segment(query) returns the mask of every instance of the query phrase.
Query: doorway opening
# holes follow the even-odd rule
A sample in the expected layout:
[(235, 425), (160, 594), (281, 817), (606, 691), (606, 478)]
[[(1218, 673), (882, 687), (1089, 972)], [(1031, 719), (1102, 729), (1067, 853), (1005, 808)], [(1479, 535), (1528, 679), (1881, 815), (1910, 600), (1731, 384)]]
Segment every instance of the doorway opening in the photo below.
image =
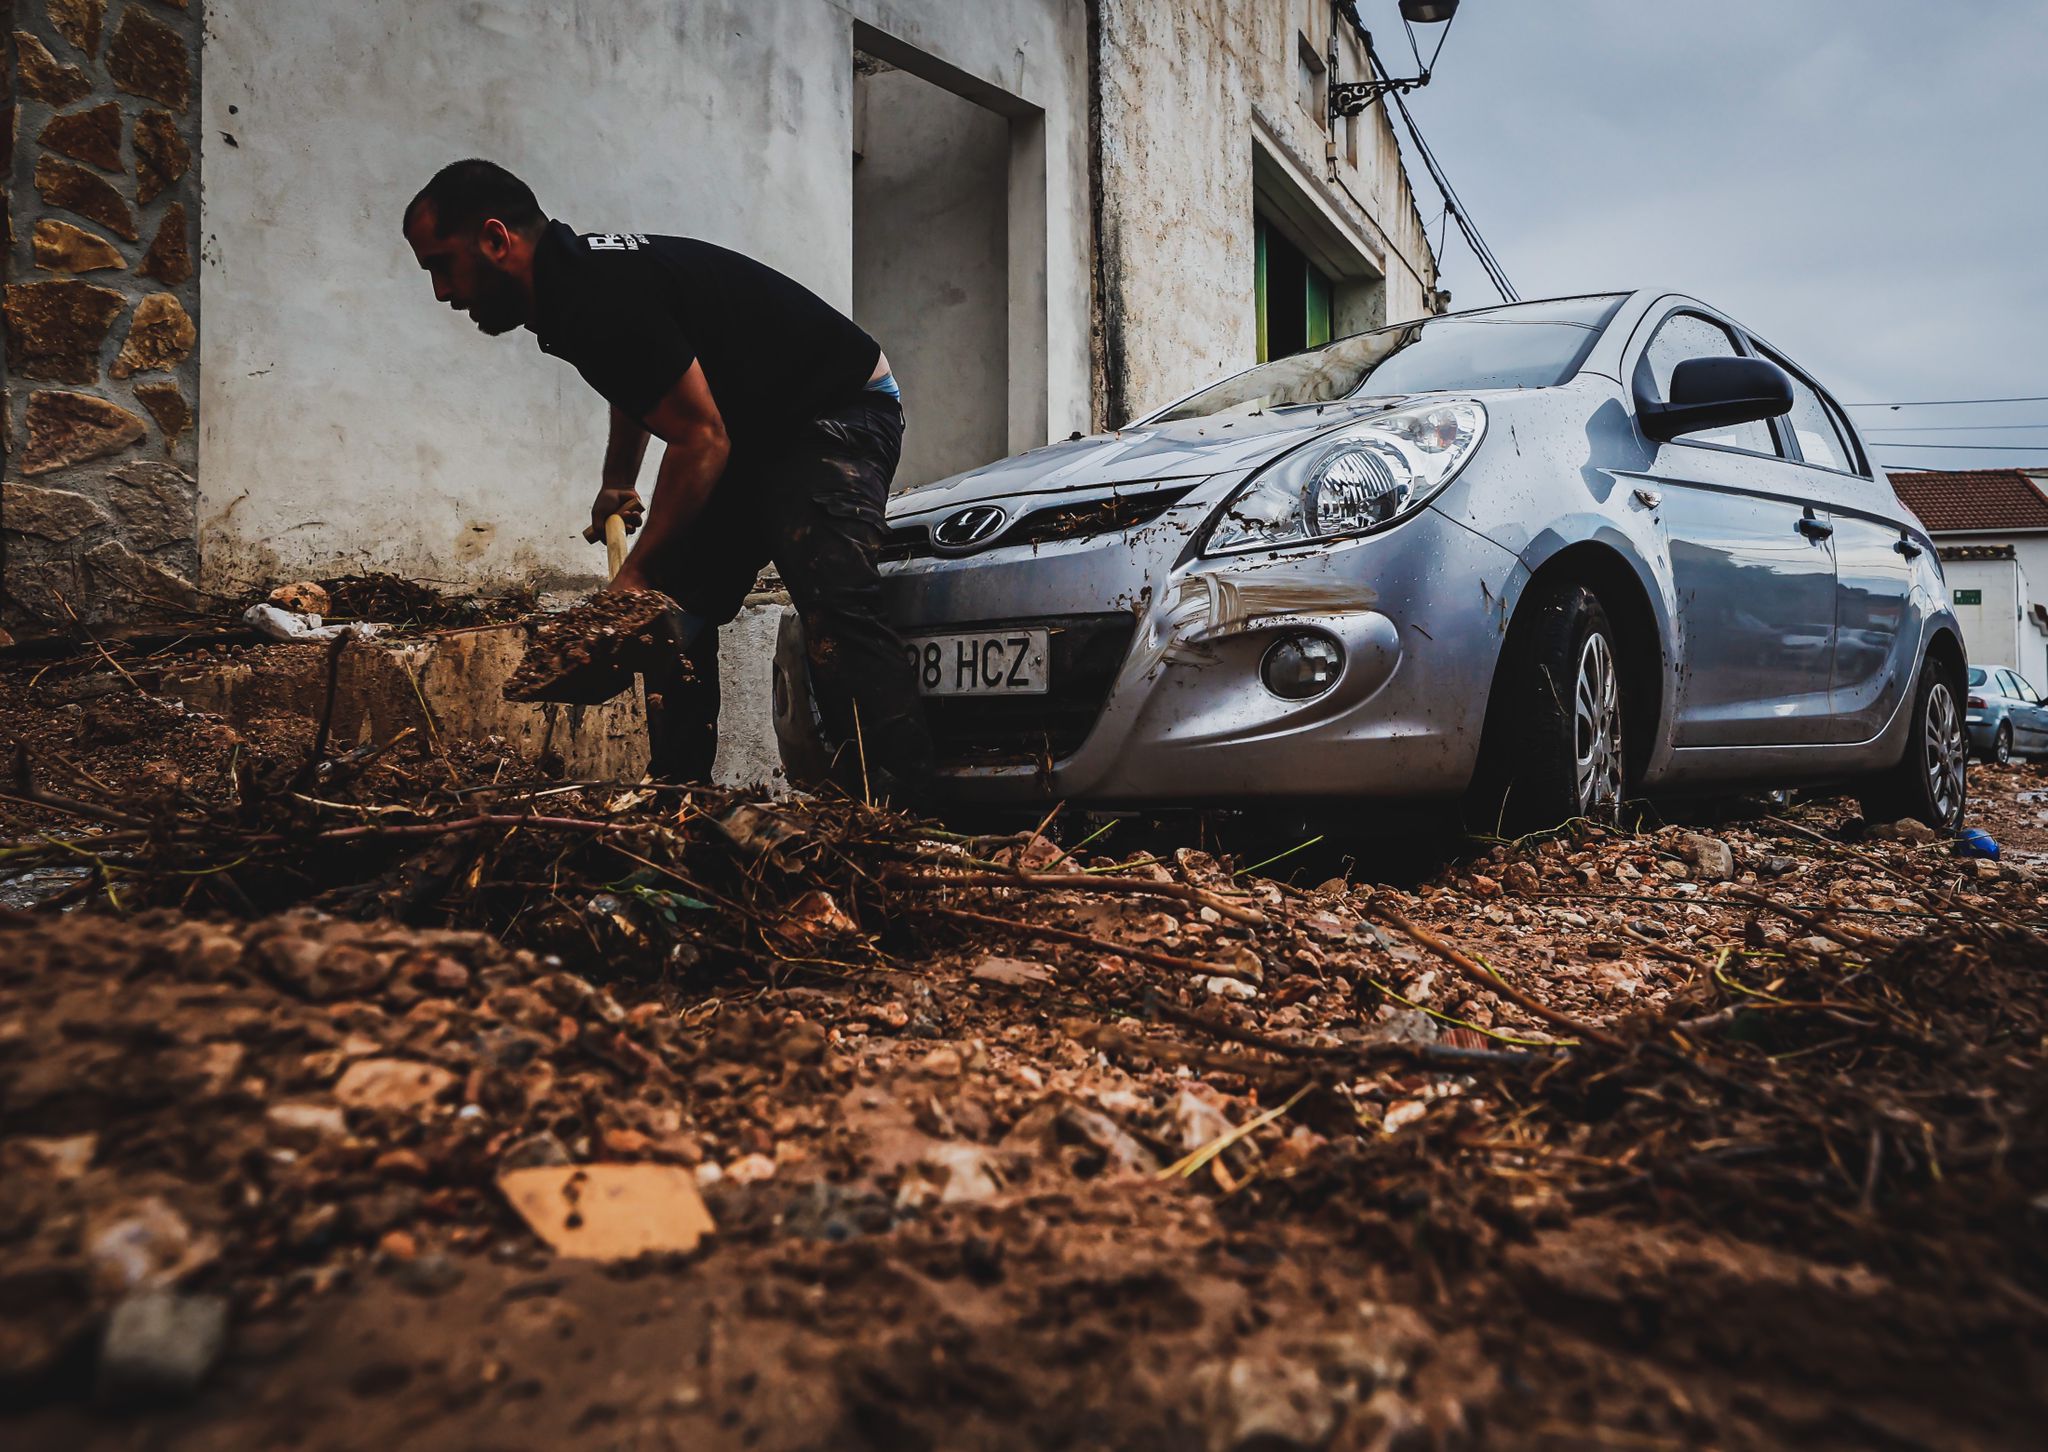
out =
[(1331, 305), (1333, 289), (1332, 279), (1261, 215), (1255, 213), (1255, 296), (1258, 362), (1264, 362), (1327, 343), (1331, 338)]
[(879, 340), (901, 387), (909, 424), (895, 484), (902, 489), (987, 463), (1009, 453), (1011, 124), (1008, 118), (876, 56), (854, 51), (852, 194), (853, 318)]

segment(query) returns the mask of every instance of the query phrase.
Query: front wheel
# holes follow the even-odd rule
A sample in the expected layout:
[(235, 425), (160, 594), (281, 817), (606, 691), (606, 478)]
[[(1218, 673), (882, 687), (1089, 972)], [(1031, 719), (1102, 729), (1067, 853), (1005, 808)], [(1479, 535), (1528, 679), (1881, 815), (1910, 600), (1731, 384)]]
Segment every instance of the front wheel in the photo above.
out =
[(1481, 832), (1515, 835), (1552, 827), (1575, 817), (1618, 824), (1627, 787), (1624, 731), (1626, 702), (1616, 633), (1597, 595), (1581, 585), (1557, 584), (1526, 601), (1507, 644), (1495, 699), (1490, 703), (1480, 771), (1471, 802), (1472, 827)]
[(1866, 819), (1884, 823), (1912, 817), (1948, 835), (1961, 829), (1966, 798), (1968, 747), (1958, 685), (1950, 671), (1930, 658), (1922, 666), (1906, 751), (1898, 764), (1863, 788), (1859, 795)]

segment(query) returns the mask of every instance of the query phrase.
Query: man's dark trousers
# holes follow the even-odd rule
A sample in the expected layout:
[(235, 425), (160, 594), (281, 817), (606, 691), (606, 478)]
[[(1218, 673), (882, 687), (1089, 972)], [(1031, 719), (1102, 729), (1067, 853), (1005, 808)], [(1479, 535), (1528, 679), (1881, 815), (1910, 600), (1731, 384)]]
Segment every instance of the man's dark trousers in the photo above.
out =
[(813, 685), (826, 730), (840, 749), (839, 778), (850, 786), (860, 782), (862, 753), (871, 780), (913, 800), (931, 773), (933, 751), (903, 642), (883, 616), (877, 557), (885, 536), (884, 507), (900, 453), (904, 424), (900, 403), (885, 394), (863, 390), (855, 398), (743, 457), (737, 447), (704, 509), (669, 556), (655, 562), (651, 581), (708, 624), (688, 651), (692, 681), (648, 679), (653, 775), (666, 780), (709, 780), (715, 751), (720, 700), (716, 629), (736, 616), (764, 563), (776, 563), (803, 625)]

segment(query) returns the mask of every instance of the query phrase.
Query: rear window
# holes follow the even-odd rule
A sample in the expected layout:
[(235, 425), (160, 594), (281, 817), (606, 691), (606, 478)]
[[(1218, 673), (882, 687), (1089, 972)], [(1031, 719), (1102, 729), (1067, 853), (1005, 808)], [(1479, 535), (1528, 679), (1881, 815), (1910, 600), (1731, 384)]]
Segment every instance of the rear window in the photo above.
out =
[(1573, 375), (1625, 298), (1625, 293), (1540, 301), (1422, 319), (1356, 335), (1258, 366), (1213, 386), (1144, 422), (1156, 423), (1327, 402), (1354, 396), (1557, 386)]
[(1969, 667), (1967, 673), (1967, 683), (1969, 687), (1982, 687), (1988, 679), (1988, 674), (1985, 669), (1978, 667)]

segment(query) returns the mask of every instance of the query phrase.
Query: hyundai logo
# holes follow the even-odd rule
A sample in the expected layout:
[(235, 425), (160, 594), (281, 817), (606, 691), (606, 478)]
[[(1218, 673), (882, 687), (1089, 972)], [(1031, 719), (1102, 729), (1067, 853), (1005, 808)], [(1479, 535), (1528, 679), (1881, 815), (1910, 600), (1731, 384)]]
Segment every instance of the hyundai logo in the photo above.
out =
[(995, 535), (1007, 521), (1007, 511), (994, 505), (980, 505), (961, 510), (940, 523), (933, 531), (934, 541), (942, 546), (955, 549), (966, 549), (983, 542)]

